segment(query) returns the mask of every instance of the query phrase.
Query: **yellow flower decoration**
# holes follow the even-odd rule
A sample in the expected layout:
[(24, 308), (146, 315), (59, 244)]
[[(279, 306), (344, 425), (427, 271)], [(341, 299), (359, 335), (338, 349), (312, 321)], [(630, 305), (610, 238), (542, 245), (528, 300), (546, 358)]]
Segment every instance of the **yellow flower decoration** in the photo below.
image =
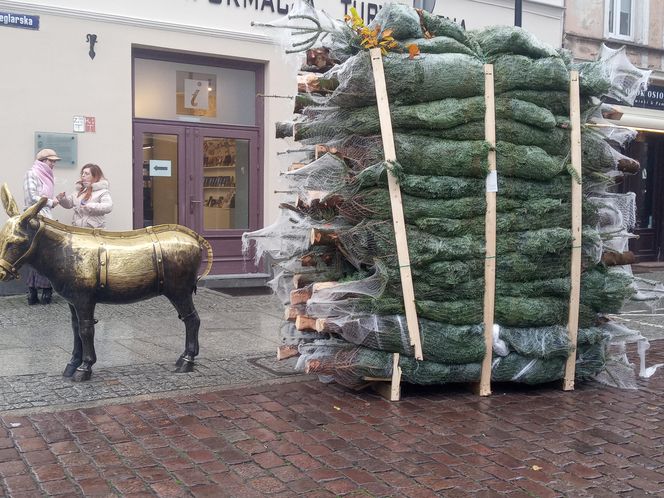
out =
[(392, 36), (393, 30), (387, 29), (381, 33), (381, 26), (377, 25), (372, 29), (366, 26), (355, 8), (350, 9), (351, 14), (344, 17), (345, 22), (350, 24), (351, 29), (357, 33), (360, 37), (360, 44), (364, 49), (379, 48), (384, 56), (388, 51), (399, 46)]

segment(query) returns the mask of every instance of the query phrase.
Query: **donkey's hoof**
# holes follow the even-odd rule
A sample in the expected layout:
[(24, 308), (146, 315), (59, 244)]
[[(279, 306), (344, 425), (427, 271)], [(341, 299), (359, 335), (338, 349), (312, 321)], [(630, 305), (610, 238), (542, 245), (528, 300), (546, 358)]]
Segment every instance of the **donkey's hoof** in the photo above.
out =
[(92, 373), (90, 370), (83, 370), (77, 369), (74, 373), (72, 377), (72, 381), (77, 382), (81, 382), (90, 380)]
[(78, 366), (70, 363), (68, 363), (65, 368), (62, 374), (63, 376), (64, 377), (69, 378), (73, 376)]
[(179, 368), (180, 367), (185, 363), (184, 357), (185, 355), (183, 354), (179, 356), (175, 363), (175, 366)]
[(194, 371), (194, 362), (192, 361), (188, 361), (183, 358), (181, 364), (176, 367), (175, 373), (189, 373)]

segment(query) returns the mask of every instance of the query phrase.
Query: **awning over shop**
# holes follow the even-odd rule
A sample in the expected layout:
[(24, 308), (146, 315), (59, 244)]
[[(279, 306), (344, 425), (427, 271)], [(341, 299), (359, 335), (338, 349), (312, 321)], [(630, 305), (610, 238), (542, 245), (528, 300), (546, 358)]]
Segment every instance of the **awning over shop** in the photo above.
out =
[(660, 133), (664, 133), (664, 111), (611, 104), (611, 107), (617, 112), (606, 118), (616, 116), (616, 119), (608, 119), (609, 122), (617, 126), (632, 128), (641, 131)]

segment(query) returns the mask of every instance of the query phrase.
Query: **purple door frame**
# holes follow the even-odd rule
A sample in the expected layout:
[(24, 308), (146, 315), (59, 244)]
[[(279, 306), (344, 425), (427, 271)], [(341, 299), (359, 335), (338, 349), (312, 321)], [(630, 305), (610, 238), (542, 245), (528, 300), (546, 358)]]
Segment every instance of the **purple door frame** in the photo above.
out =
[[(262, 145), (265, 113), (262, 97), (265, 86), (264, 63), (225, 59), (192, 53), (176, 53), (135, 47), (132, 51), (132, 63), (137, 58), (247, 70), (254, 72), (257, 97), (255, 109), (255, 126), (218, 125), (206, 123), (184, 123), (180, 121), (156, 120), (133, 118), (134, 154), (133, 187), (134, 228), (143, 227), (142, 132), (178, 135), (178, 167), (179, 173), (178, 196), (179, 201), (178, 214), (181, 222), (202, 234), (211, 242), (215, 253), (212, 274), (235, 274), (261, 271), (253, 263), (253, 259), (243, 259), (241, 251), (241, 234), (246, 231), (262, 228), (264, 179), (262, 166), (264, 162)], [(203, 136), (215, 136), (250, 140), (249, 228), (243, 229), (222, 230), (203, 232), (202, 204), (196, 203), (200, 209), (193, 216), (190, 212), (191, 201), (202, 200), (203, 171), (202, 166), (202, 149), (200, 145)], [(132, 87), (132, 108), (136, 109), (133, 101), (135, 94)]]
[[(143, 159), (142, 150), (144, 133), (171, 135), (178, 136), (178, 222), (200, 233), (212, 244), (214, 255), (211, 274), (228, 274), (253, 273), (258, 271), (252, 259), (245, 259), (242, 253), (242, 232), (260, 229), (263, 211), (263, 178), (259, 157), (259, 130), (254, 127), (220, 126), (186, 124), (166, 124), (162, 121), (134, 120), (134, 144), (133, 193), (134, 213), (133, 220), (134, 228), (142, 228), (144, 223), (143, 202)], [(205, 230), (203, 226), (203, 140), (203, 138), (231, 138), (249, 141), (249, 201), (248, 228), (217, 230)]]

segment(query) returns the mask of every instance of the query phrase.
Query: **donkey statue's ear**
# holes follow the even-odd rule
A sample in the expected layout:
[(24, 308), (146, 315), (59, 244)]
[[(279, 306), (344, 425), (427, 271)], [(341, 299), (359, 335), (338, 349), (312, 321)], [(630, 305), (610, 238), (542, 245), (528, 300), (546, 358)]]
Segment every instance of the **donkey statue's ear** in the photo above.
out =
[(41, 210), (48, 202), (48, 198), (42, 196), (39, 201), (28, 208), (19, 218), (19, 222), (22, 226), (26, 226), (28, 222), (36, 217)]
[(11, 217), (18, 215), (20, 212), (16, 203), (12, 195), (9, 190), (8, 186), (5, 182), (0, 189), (0, 196), (5, 210), (8, 216)]

